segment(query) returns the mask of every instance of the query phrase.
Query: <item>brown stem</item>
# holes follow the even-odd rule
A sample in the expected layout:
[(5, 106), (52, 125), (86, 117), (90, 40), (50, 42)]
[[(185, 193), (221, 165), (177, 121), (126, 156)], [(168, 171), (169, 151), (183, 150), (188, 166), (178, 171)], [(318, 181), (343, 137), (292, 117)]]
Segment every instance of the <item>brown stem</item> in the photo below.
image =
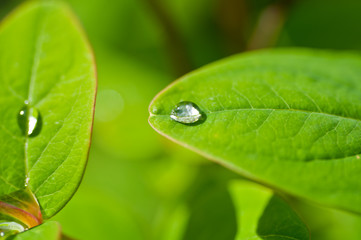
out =
[(191, 65), (187, 53), (186, 49), (181, 39), (182, 39), (179, 33), (176, 29), (175, 25), (172, 20), (168, 13), (164, 8), (162, 4), (160, 4), (158, 0), (146, 0), (155, 14), (162, 26), (166, 35), (166, 42), (169, 55), (173, 64), (174, 71), (176, 75), (183, 75), (191, 70)]
[(61, 240), (77, 240), (74, 238), (72, 238), (63, 234), (62, 233)]
[(247, 5), (245, 0), (220, 0), (218, 3), (218, 16), (219, 14), (218, 20), (221, 29), (225, 38), (227, 50), (230, 54), (237, 53), (245, 50), (246, 46), (245, 29), (247, 27), (248, 19), (247, 9)]
[(248, 43), (247, 50), (251, 50), (269, 47), (273, 46), (276, 42), (282, 29), (285, 22), (286, 17), (289, 10), (296, 0), (283, 0), (269, 6), (261, 13), (257, 24), (250, 38)]

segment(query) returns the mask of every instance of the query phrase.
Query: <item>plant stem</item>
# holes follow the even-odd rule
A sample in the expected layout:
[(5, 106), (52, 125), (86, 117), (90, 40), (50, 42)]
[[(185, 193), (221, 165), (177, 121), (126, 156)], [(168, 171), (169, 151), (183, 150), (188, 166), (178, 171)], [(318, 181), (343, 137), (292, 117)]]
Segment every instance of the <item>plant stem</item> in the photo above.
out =
[(155, 14), (162, 26), (166, 35), (166, 43), (170, 59), (172, 60), (173, 70), (178, 77), (188, 72), (192, 69), (191, 64), (187, 55), (187, 52), (182, 40), (181, 36), (177, 30), (174, 23), (172, 19), (164, 8), (162, 4), (160, 4), (158, 0), (146, 0)]
[(297, 0), (283, 0), (271, 5), (264, 9), (260, 15), (257, 26), (255, 28), (250, 38), (248, 43), (247, 50), (253, 50), (257, 49), (270, 47), (274, 45), (277, 41), (286, 19), (286, 17), (291, 7)]
[(225, 38), (228, 53), (232, 54), (235, 53), (241, 52), (245, 50), (247, 41), (246, 42), (245, 32), (248, 22), (247, 5), (245, 0), (220, 0), (217, 7), (218, 11), (218, 22)]

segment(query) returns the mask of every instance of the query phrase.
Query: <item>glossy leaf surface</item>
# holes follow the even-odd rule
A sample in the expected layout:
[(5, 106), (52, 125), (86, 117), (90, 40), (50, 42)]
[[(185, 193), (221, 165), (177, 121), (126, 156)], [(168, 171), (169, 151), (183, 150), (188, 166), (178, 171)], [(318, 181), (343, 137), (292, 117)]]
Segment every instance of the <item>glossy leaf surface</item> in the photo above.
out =
[[(292, 194), (324, 204), (361, 213), (361, 184), (358, 177), (361, 167), (360, 152), (361, 136), (361, 57), (355, 54), (300, 49), (284, 49), (260, 51), (232, 57), (203, 68), (187, 75), (164, 90), (155, 98), (150, 107), (150, 124), (162, 134), (185, 146), (242, 174)], [(206, 116), (206, 121), (200, 124), (189, 126), (173, 121), (169, 115), (176, 104), (182, 101), (191, 101), (198, 105)]]
[[(23, 5), (3, 21), (0, 31), (0, 105), (0, 152), (2, 157), (0, 161), (0, 195), (6, 195), (23, 188), (27, 184), (39, 201), (44, 218), (49, 218), (62, 208), (75, 192), (82, 177), (87, 158), (92, 124), (94, 99), (96, 86), (94, 62), (91, 50), (79, 26), (66, 6), (54, 2), (38, 2), (34, 1)], [(42, 122), (40, 132), (35, 136), (24, 136), (21, 121), (19, 127), (17, 117), (24, 107), (25, 103), (40, 113)]]

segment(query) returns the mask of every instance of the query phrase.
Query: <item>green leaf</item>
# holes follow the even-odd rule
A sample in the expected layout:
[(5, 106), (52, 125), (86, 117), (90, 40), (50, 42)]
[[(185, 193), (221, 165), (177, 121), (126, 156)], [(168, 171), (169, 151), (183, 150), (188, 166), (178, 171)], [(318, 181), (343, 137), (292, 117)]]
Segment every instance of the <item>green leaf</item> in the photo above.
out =
[[(300, 49), (284, 49), (260, 51), (237, 56), (218, 62), (189, 74), (162, 91), (153, 101), (150, 107), (150, 123), (157, 131), (175, 141), (213, 160), (246, 176), (268, 184), (291, 194), (316, 201), (320, 203), (361, 213), (361, 183), (358, 176), (361, 171), (360, 148), (361, 120), (361, 59), (359, 55), (353, 54)], [(170, 114), (175, 105), (182, 101), (195, 102), (206, 116), (205, 121), (198, 124), (186, 125), (174, 121), (170, 118)]]
[[(50, 2), (38, 2), (34, 1), (23, 5), (8, 17), (3, 23), (0, 29), (0, 102), (0, 152), (2, 157), (0, 163), (1, 174), (0, 179), (0, 195), (5, 195), (23, 188), (26, 182), (35, 194), (41, 206), (44, 218), (49, 218), (62, 208), (75, 192), (82, 177), (87, 158), (93, 117), (93, 109), (96, 85), (94, 61), (92, 53), (82, 31), (68, 8), (62, 4)], [(21, 129), (18, 125), (17, 116), (23, 107), (25, 101), (40, 112), (42, 123), (42, 127), (39, 134), (35, 136), (24, 136)]]
[(235, 208), (228, 190), (228, 183), (229, 179), (235, 177), (233, 172), (226, 171), (218, 166), (210, 165), (212, 166), (206, 166), (201, 169), (198, 177), (194, 182), (191, 190), (188, 202), (189, 214), (189, 219), (182, 239), (187, 240), (205, 240), (209, 239), (216, 240), (234, 240), (237, 232), (237, 220), (235, 212)]
[(13, 240), (35, 240), (33, 239), (40, 240), (60, 240), (62, 235), (61, 232), (61, 228), (59, 223), (54, 221), (49, 221), (29, 230), (19, 234), (14, 237)]
[(257, 184), (245, 181), (233, 181), (230, 185), (230, 187), (238, 213), (239, 225), (239, 231), (236, 239), (239, 240), (253, 239), (282, 240), (290, 239), (305, 240), (310, 239), (308, 229), (295, 212), (290, 208), (286, 202), (276, 195), (270, 190)]
[[(197, 170), (199, 156), (174, 144), (169, 144), (165, 147), (163, 138), (154, 132), (144, 120), (148, 114), (145, 110), (153, 96), (171, 80), (169, 76), (140, 63), (99, 46), (94, 46), (97, 53), (97, 65), (99, 80), (92, 145), (85, 177), (78, 192), (68, 205), (56, 215), (55, 219), (60, 222), (65, 233), (77, 239), (138, 239), (146, 236), (151, 239), (173, 240), (173, 236), (182, 230), (182, 222), (186, 222), (187, 213), (175, 206), (192, 183)], [(124, 108), (114, 111), (114, 101), (109, 104), (103, 97), (110, 92), (117, 92), (125, 104)]]
[(292, 207), (300, 216), (305, 223), (306, 223), (312, 237), (312, 239), (323, 240), (355, 239), (361, 239), (361, 215), (339, 210), (337, 209), (327, 208), (304, 201), (300, 199), (288, 198), (287, 201)]

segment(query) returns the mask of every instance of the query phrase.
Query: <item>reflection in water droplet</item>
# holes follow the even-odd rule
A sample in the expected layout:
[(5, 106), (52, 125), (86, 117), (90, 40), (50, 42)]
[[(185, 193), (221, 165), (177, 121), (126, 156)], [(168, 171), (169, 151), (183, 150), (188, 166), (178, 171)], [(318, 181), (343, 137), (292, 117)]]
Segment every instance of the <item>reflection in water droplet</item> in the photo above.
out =
[(178, 103), (172, 111), (170, 117), (175, 121), (185, 124), (189, 124), (189, 125), (203, 122), (205, 120), (205, 116), (201, 111), (197, 105), (191, 102), (187, 101), (183, 101), (183, 102)]
[(26, 101), (24, 106), (20, 111), (18, 115), (18, 123), (24, 135), (33, 137), (38, 135), (40, 133), (42, 125), (42, 121), (40, 112), (35, 108), (30, 106)]
[(25, 182), (25, 187), (28, 187), (29, 182), (30, 178), (28, 177), (26, 177)]

